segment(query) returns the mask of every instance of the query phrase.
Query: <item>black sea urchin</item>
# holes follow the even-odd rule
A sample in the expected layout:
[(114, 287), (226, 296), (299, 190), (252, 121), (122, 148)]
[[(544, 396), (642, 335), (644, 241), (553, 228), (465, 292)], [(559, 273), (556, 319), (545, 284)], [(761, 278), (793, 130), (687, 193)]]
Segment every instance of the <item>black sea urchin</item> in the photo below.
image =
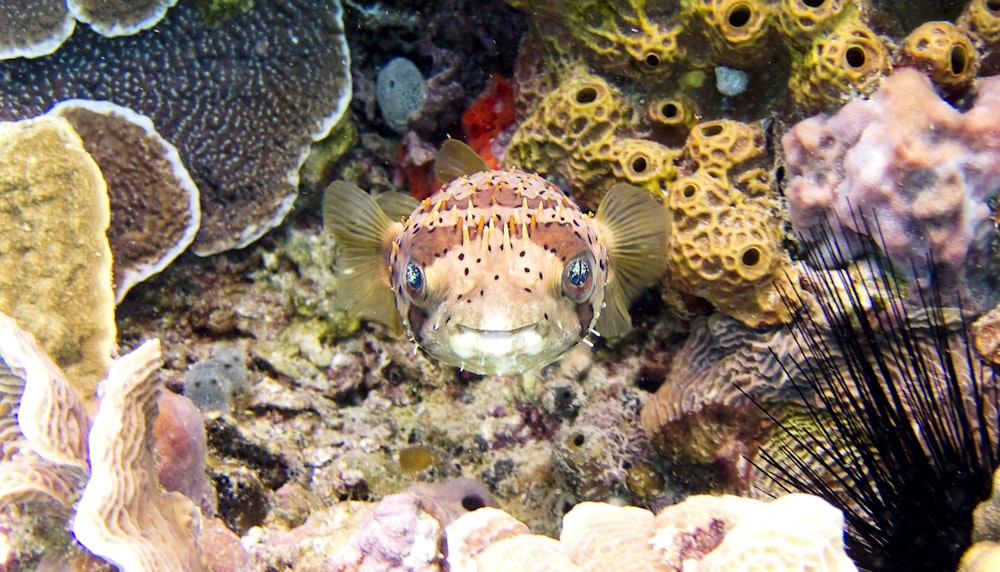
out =
[[(810, 358), (793, 364), (786, 372), (801, 397), (800, 414), (769, 412), (779, 436), (762, 446), (758, 467), (782, 489), (808, 492), (822, 497), (844, 511), (848, 523), (847, 549), (861, 570), (954, 571), (963, 551), (970, 545), (971, 517), (975, 504), (989, 496), (992, 473), (997, 468), (998, 390), (995, 372), (975, 357), (969, 338), (968, 319), (959, 301), (947, 308), (934, 279), (925, 285), (910, 285), (909, 296), (894, 278), (892, 264), (873, 253), (853, 265), (857, 272), (809, 271), (807, 277), (817, 301), (812, 311), (790, 325), (792, 336)], [(816, 268), (829, 267), (832, 258), (848, 266), (843, 252), (833, 252), (808, 260)], [(869, 236), (879, 236), (877, 224), (871, 225)]]

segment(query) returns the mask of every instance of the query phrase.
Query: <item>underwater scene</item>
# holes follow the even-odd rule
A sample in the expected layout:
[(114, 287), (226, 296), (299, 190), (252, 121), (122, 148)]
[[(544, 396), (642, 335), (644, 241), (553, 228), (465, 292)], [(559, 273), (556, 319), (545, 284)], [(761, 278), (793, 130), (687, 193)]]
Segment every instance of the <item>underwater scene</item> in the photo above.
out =
[(0, 0), (0, 571), (249, 572), (308, 571), (653, 571), (1000, 572), (1000, 0)]

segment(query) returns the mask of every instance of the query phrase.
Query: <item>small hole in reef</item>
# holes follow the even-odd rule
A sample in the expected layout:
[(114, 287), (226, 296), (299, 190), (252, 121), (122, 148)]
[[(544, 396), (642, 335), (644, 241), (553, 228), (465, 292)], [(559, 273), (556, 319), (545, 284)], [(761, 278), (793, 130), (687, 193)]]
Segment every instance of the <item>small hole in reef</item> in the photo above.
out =
[(633, 159), (631, 166), (633, 171), (637, 173), (642, 173), (646, 170), (648, 166), (647, 162), (645, 158), (640, 156)]
[(735, 28), (739, 28), (744, 26), (751, 20), (752, 12), (749, 6), (745, 4), (738, 4), (731, 9), (727, 17), (728, 23)]
[(759, 263), (761, 258), (759, 249), (755, 248), (748, 248), (743, 254), (741, 258), (743, 264), (749, 267), (754, 266)]
[(653, 68), (657, 67), (661, 63), (660, 57), (654, 53), (650, 53), (645, 56), (645, 63), (648, 67)]
[(951, 72), (955, 75), (959, 75), (965, 72), (968, 61), (967, 55), (965, 49), (960, 46), (954, 46), (950, 53), (950, 66)]
[(661, 108), (661, 113), (664, 117), (668, 118), (672, 118), (676, 117), (679, 113), (679, 108), (677, 104), (672, 102), (668, 102), (663, 104)]
[(698, 188), (694, 185), (690, 184), (685, 186), (682, 193), (685, 198), (690, 198), (694, 196)]
[(826, 0), (803, 0), (803, 4), (808, 7), (813, 8), (818, 8), (824, 4)]
[(1000, 0), (987, 0), (986, 4), (986, 8), (991, 11), (1000, 11)]
[(859, 68), (865, 65), (866, 59), (865, 49), (857, 46), (852, 46), (845, 51), (845, 60), (848, 65), (853, 68)]
[(593, 103), (597, 98), (597, 89), (588, 86), (581, 89), (577, 92), (576, 97), (576, 101), (581, 104), (586, 104)]
[(701, 127), (701, 132), (703, 136), (708, 137), (713, 137), (722, 133), (723, 129), (722, 125), (716, 124), (712, 124)]
[(584, 443), (585, 442), (585, 438), (583, 434), (576, 434), (573, 438), (572, 440), (573, 446), (577, 447), (581, 447)]
[(486, 505), (485, 501), (480, 496), (472, 494), (463, 496), (461, 503), (462, 507), (467, 511), (473, 511), (477, 509), (485, 507)]

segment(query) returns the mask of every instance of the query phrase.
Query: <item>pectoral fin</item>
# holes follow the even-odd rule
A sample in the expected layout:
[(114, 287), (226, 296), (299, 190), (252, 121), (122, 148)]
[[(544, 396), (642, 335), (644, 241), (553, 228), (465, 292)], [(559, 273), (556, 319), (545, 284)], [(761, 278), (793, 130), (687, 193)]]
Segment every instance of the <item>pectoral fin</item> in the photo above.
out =
[(360, 317), (379, 321), (390, 326), (395, 334), (402, 334), (402, 324), (396, 308), (390, 285), (387, 254), (393, 240), (402, 230), (402, 223), (390, 219), (369, 194), (356, 186), (342, 181), (336, 181), (327, 187), (323, 203), (324, 225), (334, 236), (340, 251), (338, 265), (339, 290), (344, 300), (349, 304), (348, 311)]
[(631, 301), (644, 289), (654, 284), (662, 278), (666, 271), (669, 228), (667, 214), (660, 200), (648, 191), (622, 182), (613, 186), (605, 195), (599, 206), (595, 219), (601, 228), (608, 249), (609, 277), (605, 292), (605, 306), (599, 317), (596, 328), (601, 335), (608, 337), (619, 336), (631, 331), (631, 319), (628, 312)]

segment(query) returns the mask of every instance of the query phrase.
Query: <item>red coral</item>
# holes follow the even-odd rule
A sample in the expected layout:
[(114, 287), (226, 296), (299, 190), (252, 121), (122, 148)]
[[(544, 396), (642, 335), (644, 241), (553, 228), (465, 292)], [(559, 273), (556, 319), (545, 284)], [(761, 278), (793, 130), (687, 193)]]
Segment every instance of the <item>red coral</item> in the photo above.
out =
[(499, 162), (492, 149), (495, 140), (505, 129), (515, 122), (515, 95), (514, 88), (510, 81), (501, 75), (490, 75), (490, 81), (486, 88), (475, 100), (462, 116), (462, 128), (469, 146), (479, 154), (492, 169), (498, 168)]

